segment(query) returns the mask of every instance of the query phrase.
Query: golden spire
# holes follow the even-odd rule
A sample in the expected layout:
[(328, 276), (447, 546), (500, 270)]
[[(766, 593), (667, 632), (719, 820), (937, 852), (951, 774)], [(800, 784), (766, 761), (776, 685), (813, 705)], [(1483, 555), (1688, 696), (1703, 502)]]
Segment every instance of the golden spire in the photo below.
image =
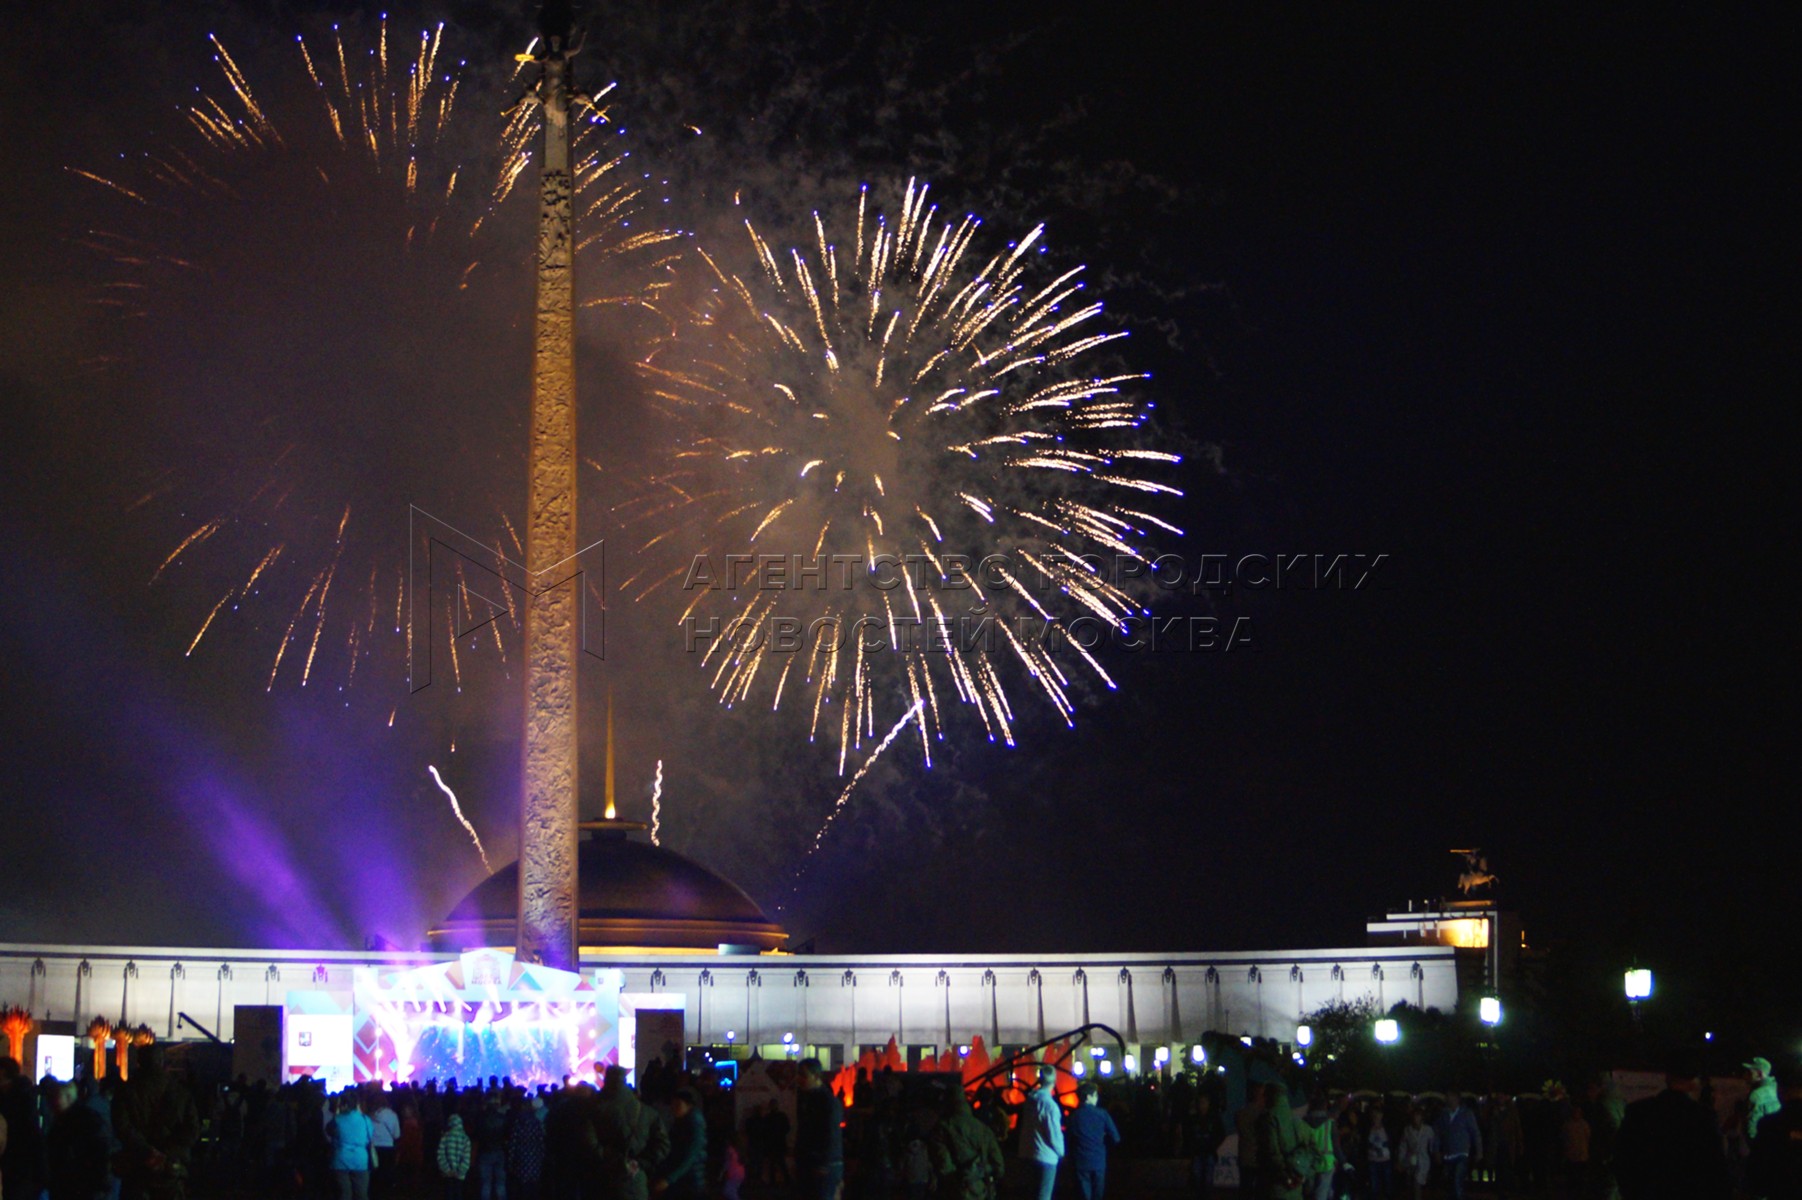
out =
[(615, 798), (614, 746), (613, 735), (613, 705), (611, 691), (609, 687), (607, 703), (606, 730), (605, 803), (605, 820), (617, 820)]

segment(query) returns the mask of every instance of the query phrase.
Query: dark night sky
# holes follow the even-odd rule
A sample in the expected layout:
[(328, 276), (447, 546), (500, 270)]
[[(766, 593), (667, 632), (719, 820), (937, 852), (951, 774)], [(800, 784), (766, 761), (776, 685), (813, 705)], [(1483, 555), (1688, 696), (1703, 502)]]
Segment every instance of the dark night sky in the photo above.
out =
[[(1780, 230), (1794, 221), (1793, 16), (1774, 7), (1626, 13), (1539, 8), (1195, 7), (1178, 23), (1151, 5), (1059, 17), (1057, 5), (942, 6), (791, 8), (707, 27), (732, 8), (621, 9), (606, 68), (648, 102), (647, 159), (677, 116), (720, 131), (704, 156), (664, 164), (698, 207), (792, 171), (820, 186), (958, 163), (943, 187), (1011, 218), (1046, 211), (1056, 245), (1090, 264), (1152, 370), (1169, 437), (1190, 447), (1182, 552), (1389, 554), (1367, 591), (1219, 597), (1222, 612), (1253, 617), (1254, 645), (1234, 653), (1117, 656), (1121, 691), (1084, 707), (1074, 732), (1030, 721), (1019, 752), (961, 746), (927, 779), (905, 755), (886, 761), (801, 880), (789, 926), (843, 949), (1216, 948), (1357, 942), (1368, 914), (1452, 883), (1451, 845), (1483, 844), (1533, 936), (1603, 963), (1628, 954), (1736, 987), (1735, 958), (1769, 944), (1768, 905), (1782, 902), (1792, 681), (1780, 667), (1781, 466), (1798, 312)], [(228, 369), (282, 376), (286, 360), (254, 333), (292, 305), (333, 308), (345, 284), (293, 270), (271, 294), (213, 295), (231, 352), (192, 330), (147, 382), (74, 370), (113, 334), (90, 305), (96, 266), (72, 243), (99, 201), (62, 168), (95, 166), (167, 129), (166, 110), (210, 68), (202, 40), (212, 23), (254, 58), (321, 14), (248, 5), (97, 7), (74, 37), (15, 5), (0, 22), (0, 134), (10, 173), (0, 208), (0, 379), (7, 416), (0, 669), (5, 678), (0, 939), (166, 942), (414, 938), (481, 872), (423, 770), (459, 760), (472, 817), (506, 856), (512, 718), (449, 705), (411, 715), (399, 675), (370, 669), (347, 703), (284, 685), (265, 695), (269, 639), (222, 637), (212, 658), (180, 656), (218, 585), (145, 587), (149, 572), (206, 506), (197, 480), (230, 476), (235, 447), (199, 427), (244, 398), (228, 388), (178, 415), (169, 394)], [(652, 759), (667, 759), (672, 844), (738, 878), (771, 907), (836, 789), (827, 764), (754, 715), (713, 709), (702, 681), (623, 655), (622, 792), (641, 809)], [(371, 464), (349, 420), (403, 428), (418, 408), (310, 418), (301, 436), (337, 445), (347, 490)], [(440, 366), (445, 396), (514, 378), (518, 330)], [(512, 53), (519, 22), (452, 5), (471, 55)], [(162, 502), (130, 509), (161, 454), (180, 469)], [(335, 342), (343, 379), (394, 339)], [(424, 346), (447, 337), (426, 315), (407, 336)], [(505, 285), (479, 317), (505, 327)]]

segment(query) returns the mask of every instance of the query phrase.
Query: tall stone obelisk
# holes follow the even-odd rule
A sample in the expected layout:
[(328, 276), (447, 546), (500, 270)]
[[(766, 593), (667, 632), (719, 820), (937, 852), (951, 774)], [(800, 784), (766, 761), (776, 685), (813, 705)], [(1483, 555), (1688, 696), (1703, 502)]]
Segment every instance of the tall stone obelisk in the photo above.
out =
[(544, 140), (541, 166), (526, 563), (531, 589), (526, 606), (526, 647), (517, 958), (565, 970), (577, 970), (578, 739), (576, 669), (579, 653), (577, 551), (575, 379), (572, 283), (573, 178), (570, 168), (570, 112), (569, 61), (571, 15), (568, 0), (546, 0), (541, 9), (538, 100), (542, 108)]

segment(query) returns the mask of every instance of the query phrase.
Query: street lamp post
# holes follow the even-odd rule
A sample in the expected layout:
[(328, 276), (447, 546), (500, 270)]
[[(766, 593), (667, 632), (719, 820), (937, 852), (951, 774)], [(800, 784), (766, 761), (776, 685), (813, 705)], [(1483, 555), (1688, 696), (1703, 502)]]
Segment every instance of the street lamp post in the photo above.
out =
[(1498, 997), (1492, 995), (1479, 998), (1478, 1014), (1482, 1027), (1482, 1035), (1479, 1047), (1484, 1069), (1486, 1090), (1494, 1091), (1495, 1086), (1495, 1059), (1498, 1051), (1497, 1028), (1502, 1021), (1503, 1011), (1501, 1002)]
[(1654, 978), (1651, 969), (1635, 966), (1624, 972), (1624, 993), (1629, 1005), (1634, 1053), (1637, 1058), (1643, 1055), (1643, 1028), (1640, 1007), (1641, 1003), (1652, 996), (1654, 988)]

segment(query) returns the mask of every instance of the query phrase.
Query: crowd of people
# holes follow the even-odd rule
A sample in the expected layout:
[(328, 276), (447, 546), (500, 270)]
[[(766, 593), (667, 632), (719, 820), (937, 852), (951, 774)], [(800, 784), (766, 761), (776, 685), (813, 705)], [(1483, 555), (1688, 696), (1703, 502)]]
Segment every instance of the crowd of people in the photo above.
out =
[[(22, 1079), (16, 1061), (0, 1057), (0, 1198), (30, 1200), (177, 1200), (190, 1195), (313, 1197), (370, 1200), (444, 1196), (445, 1200), (697, 1200), (714, 1196), (737, 1197), (745, 1174), (744, 1138), (735, 1128), (730, 1095), (708, 1071), (701, 1078), (653, 1060), (640, 1089), (631, 1086), (624, 1068), (608, 1067), (599, 1086), (583, 1080), (532, 1089), (495, 1076), (484, 1081), (358, 1086), (331, 1095), (320, 1080), (304, 1078), (276, 1087), (240, 1080), (223, 1088), (202, 1089), (164, 1069), (160, 1046), (144, 1049), (128, 1081), (68, 1083)], [(811, 1183), (809, 1195), (834, 1196), (843, 1182), (842, 1111), (817, 1060), (799, 1063), (797, 1111), (789, 1177)]]
[(1035, 1086), (1008, 1072), (967, 1086), (954, 1075), (862, 1071), (844, 1105), (818, 1061), (769, 1064), (774, 1083), (793, 1092), (793, 1115), (772, 1099), (741, 1106), (725, 1075), (653, 1059), (635, 1089), (621, 1068), (609, 1068), (600, 1081), (527, 1088), (501, 1078), (346, 1088), (334, 1096), (317, 1080), (204, 1088), (163, 1069), (159, 1047), (147, 1047), (128, 1082), (32, 1083), (11, 1059), (0, 1058), (0, 1200), (179, 1200), (188, 1195), (342, 1198), (346, 1200), (738, 1200), (744, 1194), (818, 1200), (980, 1200), (1135, 1194), (1111, 1167), (1135, 1158), (1185, 1164), (1180, 1190), (1202, 1198), (1222, 1187), (1261, 1200), (1339, 1200), (1551, 1194), (1576, 1200), (1802, 1200), (1802, 1072), (1774, 1072), (1762, 1057), (1747, 1064), (1749, 1091), (1723, 1127), (1695, 1064), (1673, 1060), (1659, 1094), (1627, 1105), (1603, 1078), (1541, 1095), (1327, 1093), (1302, 1072), (1268, 1065), (1234, 1077), (1216, 1072), (1161, 1072), (1072, 1085), (1068, 1064), (1041, 1067)]

